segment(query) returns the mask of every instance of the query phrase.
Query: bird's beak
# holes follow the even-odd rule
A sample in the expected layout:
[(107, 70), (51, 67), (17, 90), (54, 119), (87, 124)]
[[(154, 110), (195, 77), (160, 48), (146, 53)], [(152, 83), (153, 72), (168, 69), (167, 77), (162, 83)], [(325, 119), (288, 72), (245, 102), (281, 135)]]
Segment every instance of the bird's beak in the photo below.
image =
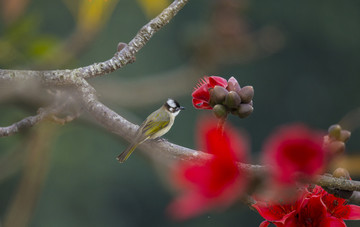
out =
[(180, 110), (184, 110), (185, 108), (186, 107), (180, 106)]

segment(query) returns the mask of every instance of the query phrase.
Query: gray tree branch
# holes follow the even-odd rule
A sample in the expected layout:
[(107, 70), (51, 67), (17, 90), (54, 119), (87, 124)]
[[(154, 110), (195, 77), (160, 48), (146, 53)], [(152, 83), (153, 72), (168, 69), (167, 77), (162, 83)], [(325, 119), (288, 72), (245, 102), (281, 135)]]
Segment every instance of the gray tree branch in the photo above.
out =
[[(106, 61), (75, 69), (38, 71), (26, 70), (18, 70), (0, 69), (0, 81), (4, 83), (11, 82), (18, 82), (24, 84), (29, 81), (36, 84), (41, 84), (47, 86), (58, 86), (71, 85), (69, 86), (84, 84), (83, 80), (107, 74), (125, 66), (133, 61), (137, 52), (139, 52), (147, 43), (153, 35), (163, 27), (184, 7), (188, 0), (176, 0), (164, 10), (156, 17), (140, 29), (133, 39), (119, 51), (115, 53), (114, 57)], [(31, 127), (45, 118), (47, 114), (46, 112), (41, 112), (37, 115), (28, 117), (7, 127), (0, 128), (0, 137), (12, 135), (19, 132), (23, 129)]]
[(77, 83), (79, 79), (87, 79), (107, 74), (119, 69), (132, 62), (137, 52), (139, 52), (147, 43), (153, 35), (163, 27), (168, 24), (173, 17), (185, 6), (188, 0), (175, 0), (175, 1), (147, 24), (141, 28), (132, 40), (122, 49), (118, 52), (110, 59), (99, 63), (95, 63), (91, 65), (70, 70), (69, 69), (63, 70), (32, 71), (30, 70), (16, 70), (0, 69), (0, 81), (17, 81), (36, 80), (45, 85), (56, 85), (54, 86), (71, 85)]
[[(130, 142), (135, 138), (136, 132), (138, 126), (128, 121), (107, 107), (97, 100), (94, 89), (84, 80), (82, 80), (82, 85), (79, 84), (79, 88), (82, 99), (82, 103), (86, 109), (102, 126)], [(152, 140), (140, 145), (140, 149), (153, 153), (156, 152), (158, 156), (165, 156), (171, 159), (179, 160), (194, 161), (199, 162), (208, 160), (212, 156), (203, 152), (194, 150), (171, 143), (167, 141), (159, 140)], [(325, 175), (321, 175), (317, 177), (316, 184), (323, 187), (335, 188), (341, 190), (356, 191), (360, 191), (360, 182), (358, 181), (348, 180), (340, 178), (336, 178)], [(238, 163), (239, 169), (248, 173), (249, 174), (260, 175), (266, 175), (268, 171), (266, 166)], [(360, 203), (360, 199), (358, 202), (356, 197), (352, 198), (353, 203)]]

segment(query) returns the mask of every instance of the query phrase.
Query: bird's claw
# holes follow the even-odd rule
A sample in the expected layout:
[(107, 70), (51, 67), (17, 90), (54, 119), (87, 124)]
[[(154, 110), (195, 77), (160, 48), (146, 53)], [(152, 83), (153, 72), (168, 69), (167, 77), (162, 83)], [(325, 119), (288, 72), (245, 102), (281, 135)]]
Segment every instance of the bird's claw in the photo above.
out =
[(167, 142), (168, 140), (162, 137), (160, 137), (156, 139), (158, 142)]

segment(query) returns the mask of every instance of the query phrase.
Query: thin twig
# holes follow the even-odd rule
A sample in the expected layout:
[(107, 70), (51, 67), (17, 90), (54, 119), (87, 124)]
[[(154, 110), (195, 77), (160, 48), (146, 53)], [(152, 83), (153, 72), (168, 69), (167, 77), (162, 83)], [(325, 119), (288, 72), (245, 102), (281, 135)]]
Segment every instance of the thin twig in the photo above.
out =
[(56, 114), (60, 114), (69, 104), (69, 102), (73, 101), (72, 98), (68, 97), (67, 96), (67, 100), (62, 100), (62, 103), (58, 103), (57, 101), (52, 105), (48, 107), (44, 108), (40, 108), (37, 115), (27, 117), (9, 126), (5, 127), (0, 127), (0, 137), (4, 137), (13, 135), (21, 132), (32, 127), (40, 122), (44, 120), (50, 120), (56, 123), (60, 124), (64, 124), (69, 122), (79, 117), (79, 113), (75, 113), (62, 118), (57, 117)]
[(49, 113), (48, 111), (40, 111), (40, 113), (34, 116), (30, 116), (23, 119), (9, 126), (5, 127), (0, 127), (0, 137), (4, 137), (13, 135), (31, 127), (43, 120)]
[(0, 69), (0, 81), (23, 81), (30, 80), (37, 81), (45, 85), (53, 85), (57, 86), (68, 85), (72, 85), (78, 83), (81, 78), (87, 79), (107, 74), (119, 69), (132, 62), (137, 52), (139, 52), (147, 43), (153, 35), (163, 27), (168, 24), (173, 17), (185, 6), (188, 0), (176, 0), (165, 9), (156, 17), (140, 29), (133, 39), (130, 41), (128, 45), (118, 52), (110, 59), (103, 62), (95, 63), (91, 65), (70, 70), (69, 69), (63, 70), (38, 71), (24, 70), (12, 70)]

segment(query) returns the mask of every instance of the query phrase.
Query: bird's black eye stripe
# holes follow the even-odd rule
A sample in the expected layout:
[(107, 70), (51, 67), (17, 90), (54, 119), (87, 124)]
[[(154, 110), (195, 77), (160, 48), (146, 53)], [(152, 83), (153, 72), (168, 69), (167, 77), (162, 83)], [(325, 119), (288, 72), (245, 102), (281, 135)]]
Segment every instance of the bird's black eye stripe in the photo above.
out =
[(174, 101), (176, 105), (176, 109), (177, 109), (181, 106), (180, 105), (175, 99)]

